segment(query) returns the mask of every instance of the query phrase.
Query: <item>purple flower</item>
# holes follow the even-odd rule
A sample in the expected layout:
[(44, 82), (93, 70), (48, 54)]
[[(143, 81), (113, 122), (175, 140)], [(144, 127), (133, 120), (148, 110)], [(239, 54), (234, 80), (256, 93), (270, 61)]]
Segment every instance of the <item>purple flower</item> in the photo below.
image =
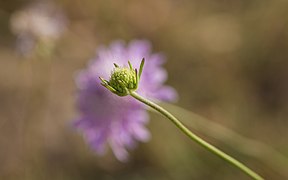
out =
[(78, 90), (77, 106), (81, 116), (76, 120), (75, 125), (83, 134), (85, 139), (92, 148), (100, 155), (105, 153), (107, 143), (110, 147), (119, 161), (127, 161), (128, 155), (127, 149), (135, 147), (137, 141), (146, 142), (150, 137), (149, 131), (145, 127), (149, 119), (149, 117), (144, 106), (128, 96), (124, 97), (120, 97), (110, 92), (100, 84), (99, 76), (108, 80), (114, 67), (112, 63), (116, 63), (120, 66), (126, 66), (129, 59), (134, 66), (139, 66), (143, 56), (146, 61), (137, 92), (142, 95), (154, 100), (171, 101), (177, 99), (177, 94), (173, 88), (163, 85), (167, 78), (167, 73), (162, 66), (164, 62), (164, 58), (162, 54), (151, 54), (151, 46), (148, 41), (140, 40), (133, 40), (126, 46), (124, 42), (120, 41), (113, 42), (108, 48), (102, 47), (98, 49), (97, 57), (93, 59), (85, 70), (80, 71), (76, 79)]
[(66, 28), (67, 20), (60, 9), (53, 4), (49, 2), (37, 2), (26, 7), (16, 12), (12, 15), (10, 23), (11, 23), (11, 29), (13, 33), (17, 36), (17, 49), (22, 55), (27, 55), (35, 49), (38, 44), (42, 45), (43, 44), (47, 46), (51, 46), (62, 34)]

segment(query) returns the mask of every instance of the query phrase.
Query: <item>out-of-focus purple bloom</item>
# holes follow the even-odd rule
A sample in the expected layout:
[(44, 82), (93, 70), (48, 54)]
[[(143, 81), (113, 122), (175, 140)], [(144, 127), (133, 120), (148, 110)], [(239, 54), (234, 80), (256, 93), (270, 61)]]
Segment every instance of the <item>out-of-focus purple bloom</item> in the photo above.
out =
[(113, 42), (108, 48), (104, 47), (100, 47), (97, 52), (97, 57), (93, 59), (85, 70), (80, 71), (76, 78), (76, 82), (78, 89), (77, 105), (81, 116), (75, 122), (75, 127), (82, 131), (84, 137), (90, 146), (99, 154), (105, 153), (106, 145), (110, 145), (111, 148), (118, 160), (123, 161), (127, 160), (128, 154), (127, 150), (135, 146), (137, 141), (145, 142), (149, 139), (150, 135), (145, 126), (149, 119), (149, 117), (144, 106), (128, 96), (120, 97), (112, 93), (102, 86), (98, 77), (102, 77), (109, 80), (114, 62), (120, 66), (127, 66), (128, 59), (135, 67), (139, 66), (143, 56), (146, 61), (137, 92), (151, 99), (162, 101), (172, 101), (177, 98), (177, 94), (173, 88), (163, 85), (167, 78), (167, 72), (162, 66), (165, 59), (162, 54), (152, 54), (151, 50), (151, 46), (148, 41), (140, 40), (134, 40), (127, 45), (121, 41)]
[(62, 34), (66, 28), (67, 20), (60, 9), (53, 4), (49, 2), (37, 2), (26, 7), (16, 12), (12, 15), (10, 23), (12, 32), (17, 36), (17, 48), (21, 54), (27, 55), (35, 49), (37, 45), (42, 44), (46, 45), (50, 47)]

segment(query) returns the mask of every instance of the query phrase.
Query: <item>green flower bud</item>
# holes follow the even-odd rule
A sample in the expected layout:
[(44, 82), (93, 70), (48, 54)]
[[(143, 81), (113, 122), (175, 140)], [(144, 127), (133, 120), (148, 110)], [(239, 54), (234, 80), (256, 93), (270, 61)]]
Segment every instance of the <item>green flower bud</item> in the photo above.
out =
[(137, 88), (136, 79), (136, 71), (132, 69), (133, 70), (123, 67), (125, 68), (122, 68), (116, 67), (112, 73), (109, 81), (109, 85), (114, 88), (117, 92), (126, 94), (126, 88), (130, 90), (134, 90)]
[(144, 64), (144, 59), (143, 57), (140, 67), (139, 74), (137, 73), (137, 69), (133, 69), (133, 68), (130, 62), (128, 60), (129, 68), (125, 67), (120, 67), (116, 64), (114, 64), (115, 67), (111, 74), (110, 80), (108, 81), (100, 77), (100, 79), (102, 82), (101, 84), (112, 92), (120, 96), (124, 96), (129, 95), (131, 91), (133, 91), (137, 90), (140, 77), (141, 76)]

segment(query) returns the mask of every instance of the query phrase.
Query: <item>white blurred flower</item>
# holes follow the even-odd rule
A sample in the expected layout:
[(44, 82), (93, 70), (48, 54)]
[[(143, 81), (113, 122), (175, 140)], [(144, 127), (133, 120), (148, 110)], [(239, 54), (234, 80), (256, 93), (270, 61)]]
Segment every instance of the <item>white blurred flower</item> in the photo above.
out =
[(49, 47), (53, 46), (56, 40), (62, 35), (66, 28), (67, 24), (67, 20), (62, 11), (57, 7), (54, 4), (41, 2), (42, 3), (38, 3), (32, 4), (14, 13), (11, 17), (11, 29), (13, 33), (17, 36), (17, 48), (20, 52), (22, 54), (26, 55), (30, 53), (40, 44)]

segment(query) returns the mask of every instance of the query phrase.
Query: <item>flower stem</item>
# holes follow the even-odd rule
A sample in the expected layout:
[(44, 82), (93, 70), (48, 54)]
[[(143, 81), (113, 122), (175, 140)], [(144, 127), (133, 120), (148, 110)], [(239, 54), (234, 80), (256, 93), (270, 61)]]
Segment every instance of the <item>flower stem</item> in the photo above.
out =
[(262, 180), (265, 178), (263, 178), (245, 165), (234, 158), (230, 156), (214, 146), (210, 144), (192, 132), (182, 124), (179, 120), (166, 110), (160, 106), (149, 100), (132, 91), (130, 91), (130, 95), (141, 102), (149, 106), (163, 115), (173, 122), (179, 129), (191, 139), (209, 151), (215, 154), (228, 162), (232, 164), (241, 170), (252, 178), (256, 180)]

